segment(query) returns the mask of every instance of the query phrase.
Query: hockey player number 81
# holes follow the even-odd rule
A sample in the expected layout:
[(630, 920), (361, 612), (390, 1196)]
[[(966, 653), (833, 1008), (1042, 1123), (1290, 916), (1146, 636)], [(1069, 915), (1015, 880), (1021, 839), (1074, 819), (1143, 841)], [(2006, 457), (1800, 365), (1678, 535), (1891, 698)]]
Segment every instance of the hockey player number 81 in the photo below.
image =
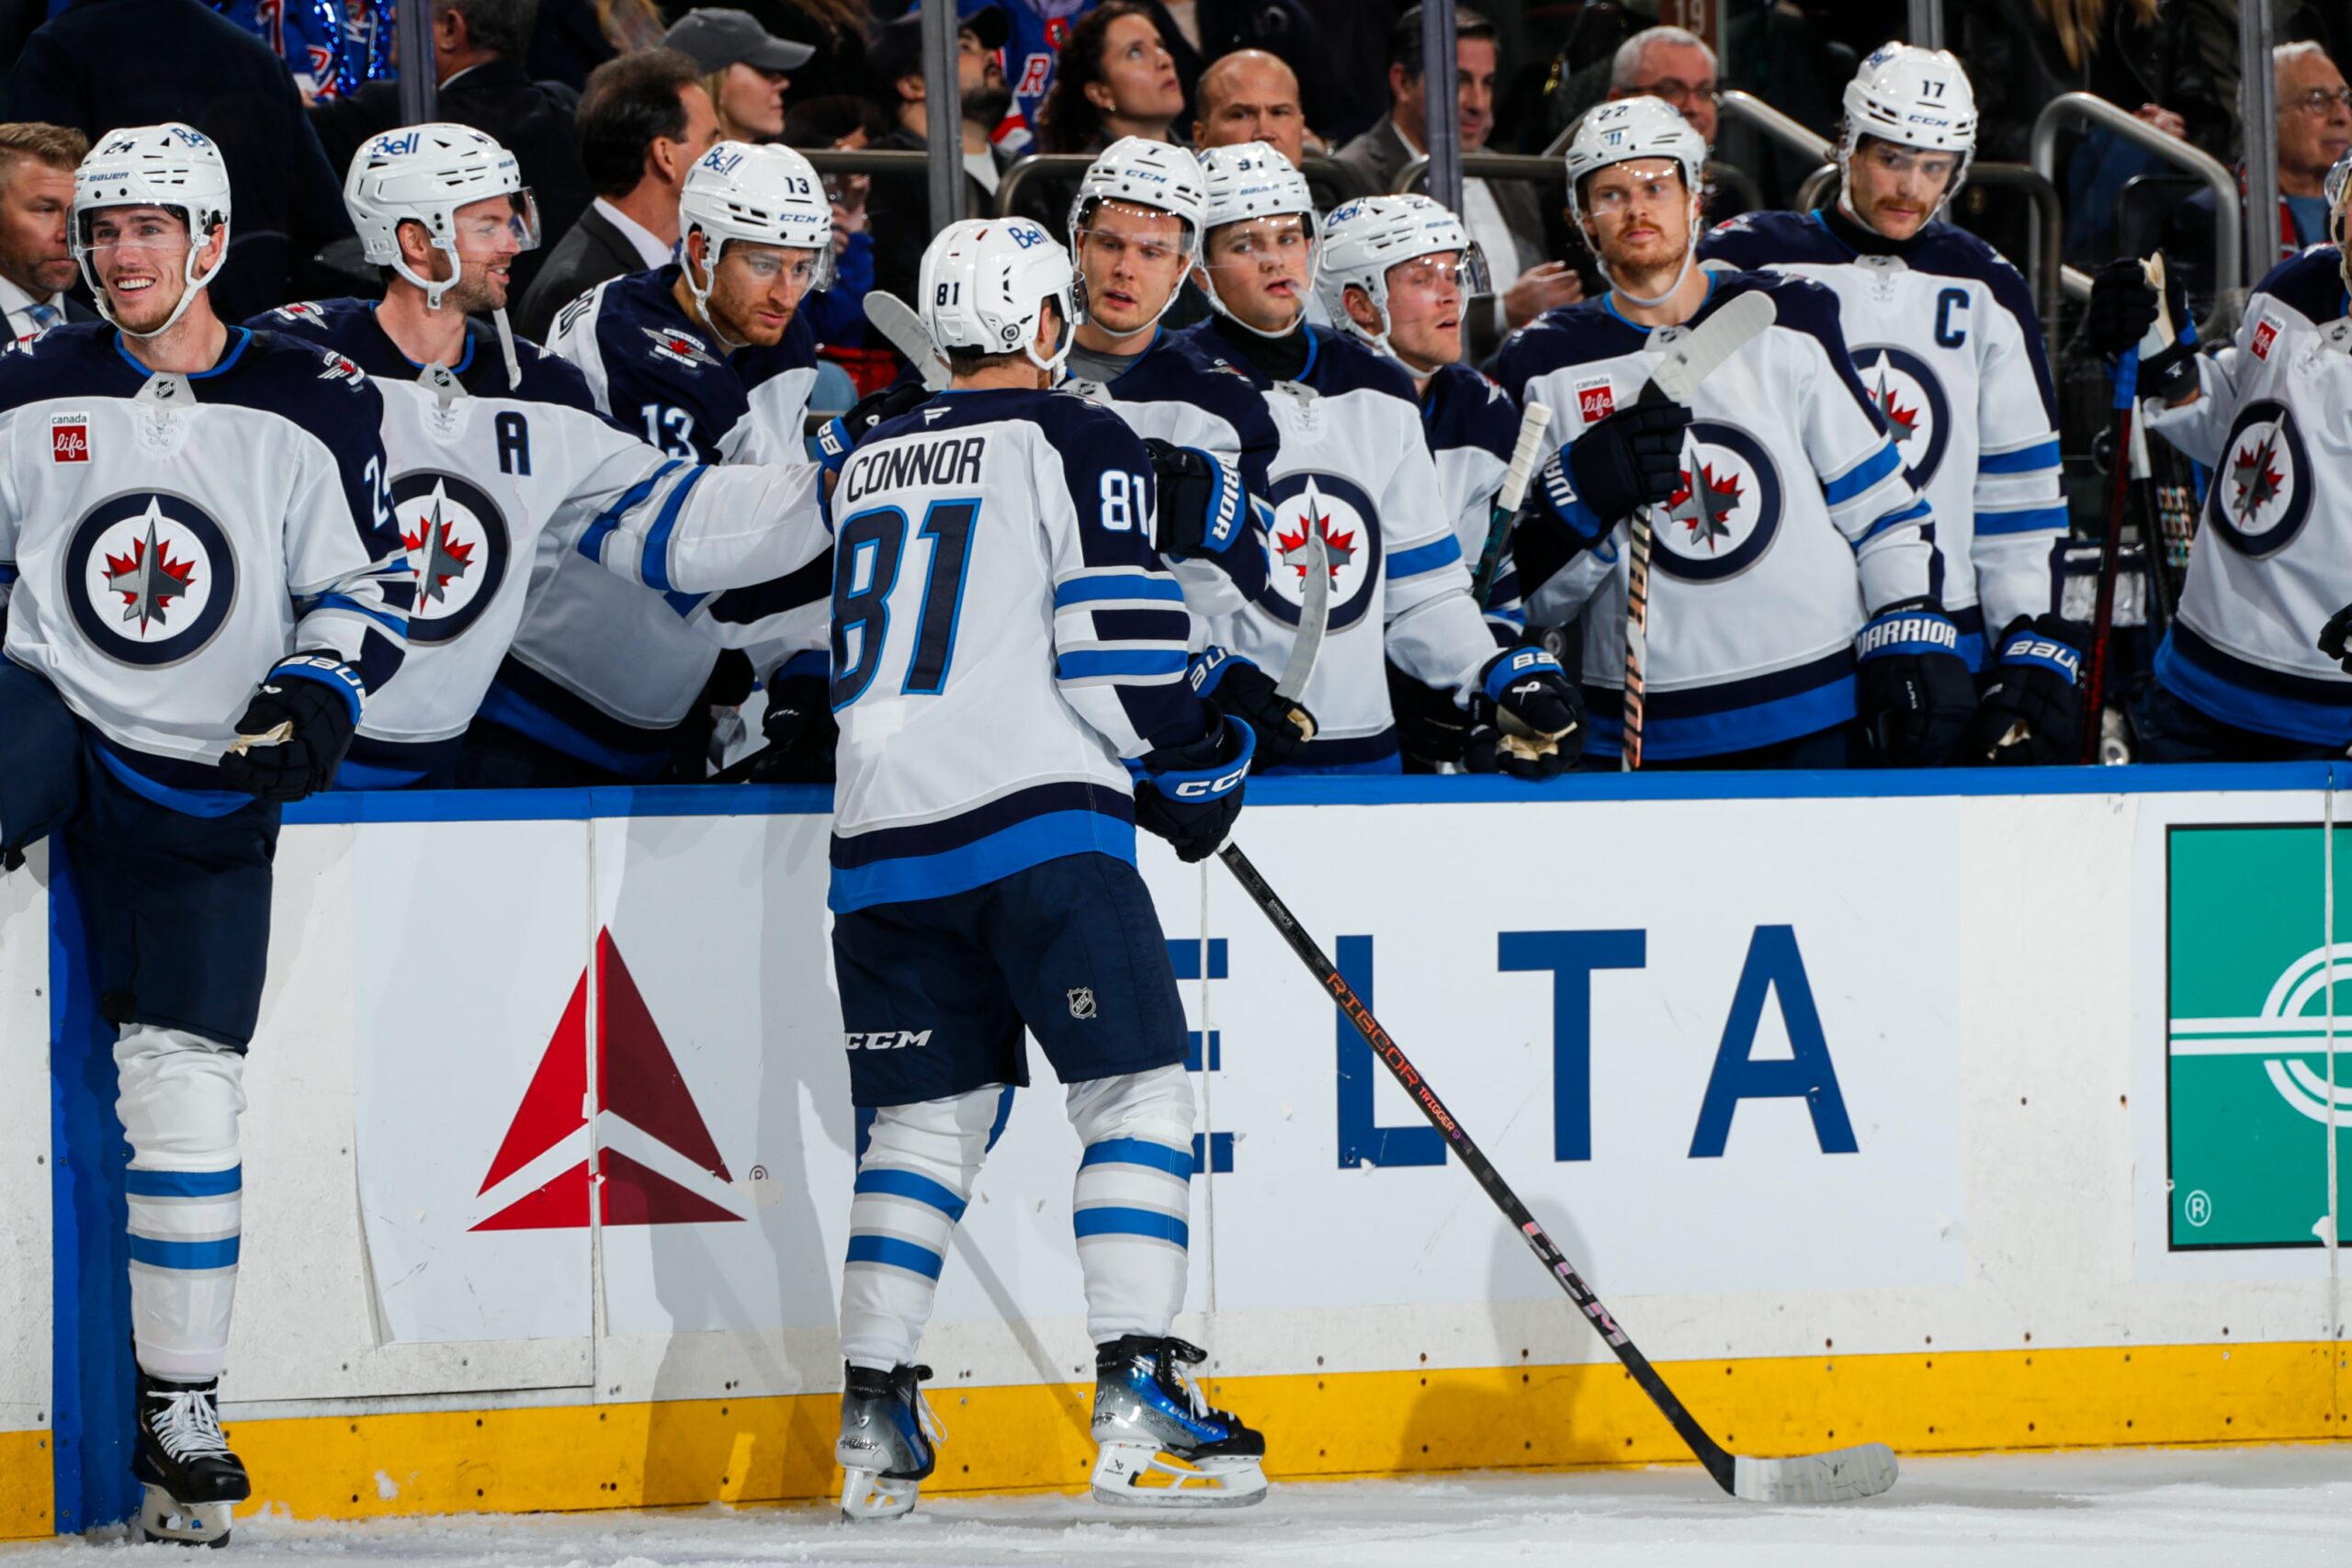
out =
[[(882, 662), (891, 628), (889, 600), (899, 579), (909, 534), (908, 518), (899, 507), (887, 506), (858, 513), (842, 525), (836, 537), (832, 615), (831, 705), (838, 713), (865, 694)], [(918, 533), (930, 543), (930, 556), (915, 626), (915, 644), (900, 690), (903, 694), (937, 694), (943, 690), (951, 660), (967, 568), (970, 534), (981, 508), (978, 499), (933, 501), (926, 510)]]

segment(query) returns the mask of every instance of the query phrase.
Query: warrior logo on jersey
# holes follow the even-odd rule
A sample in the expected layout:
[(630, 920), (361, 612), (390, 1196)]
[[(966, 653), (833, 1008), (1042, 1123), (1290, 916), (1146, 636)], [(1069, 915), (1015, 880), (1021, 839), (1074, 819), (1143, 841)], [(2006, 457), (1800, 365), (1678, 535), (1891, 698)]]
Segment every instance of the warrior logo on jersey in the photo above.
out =
[(1376, 575), (1382, 549), (1376, 505), (1354, 481), (1329, 473), (1310, 471), (1276, 478), (1269, 488), (1273, 517), (1263, 536), (1268, 561), (1268, 590), (1258, 596), (1262, 606), (1285, 624), (1297, 625), (1308, 561), (1310, 529), (1323, 539), (1330, 580), (1329, 627), (1336, 631), (1362, 618), (1373, 596), (1367, 590)]
[(223, 529), (191, 501), (167, 492), (140, 491), (118, 496), (96, 507), (71, 531), (65, 551), (63, 580), (73, 619), (98, 651), (121, 663), (153, 667), (175, 663), (201, 650), (220, 630), (233, 605), (237, 586), (237, 566)]
[(1693, 421), (1684, 447), (1681, 482), (1654, 525), (1655, 565), (1668, 576), (1693, 582), (1714, 582), (1736, 576), (1756, 563), (1772, 545), (1783, 516), (1783, 491), (1780, 475), (1768, 451), (1754, 436), (1726, 423)]
[(469, 629), (493, 601), (507, 570), (511, 535), (501, 510), (484, 491), (459, 477), (430, 470), (418, 470), (395, 478), (391, 487), (396, 523), (417, 575), (415, 604), (408, 623), (409, 641), (423, 644), (452, 641)]
[(2275, 400), (2256, 400), (2247, 403), (2235, 419), (2208, 494), (2206, 518), (2231, 547), (2250, 558), (2262, 558), (2283, 549), (2301, 530), (2312, 511), (2312, 471), (2304, 443), (2290, 412)]
[(1902, 347), (1884, 344), (1853, 346), (1850, 355), (1861, 385), (1883, 417), (1914, 490), (1924, 490), (1939, 468), (1950, 438), (1949, 401), (1935, 373), (1920, 357)]

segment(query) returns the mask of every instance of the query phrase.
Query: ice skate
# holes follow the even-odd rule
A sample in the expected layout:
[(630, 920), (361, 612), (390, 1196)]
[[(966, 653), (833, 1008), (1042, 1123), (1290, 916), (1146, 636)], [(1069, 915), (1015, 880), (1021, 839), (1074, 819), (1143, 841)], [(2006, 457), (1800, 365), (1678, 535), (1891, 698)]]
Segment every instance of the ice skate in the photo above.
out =
[(933, 1374), (929, 1367), (901, 1365), (887, 1372), (852, 1366), (846, 1370), (836, 1456), (845, 1472), (841, 1508), (845, 1518), (855, 1521), (903, 1517), (915, 1506), (919, 1484), (935, 1466), (935, 1444), (946, 1437), (919, 1389)]
[(140, 1522), (146, 1540), (220, 1548), (229, 1541), (233, 1504), (250, 1496), (250, 1484), (243, 1464), (228, 1446), (218, 1419), (215, 1382), (175, 1384), (141, 1374), (139, 1381), (137, 1447), (132, 1471), (144, 1488)]
[(1103, 1502), (1133, 1506), (1209, 1508), (1243, 1506), (1262, 1500), (1268, 1485), (1262, 1471), (1264, 1438), (1229, 1413), (1211, 1408), (1184, 1368), (1204, 1361), (1206, 1352), (1180, 1339), (1127, 1336), (1098, 1348), (1098, 1381), (1091, 1430), (1100, 1450), (1091, 1479), (1093, 1496)]

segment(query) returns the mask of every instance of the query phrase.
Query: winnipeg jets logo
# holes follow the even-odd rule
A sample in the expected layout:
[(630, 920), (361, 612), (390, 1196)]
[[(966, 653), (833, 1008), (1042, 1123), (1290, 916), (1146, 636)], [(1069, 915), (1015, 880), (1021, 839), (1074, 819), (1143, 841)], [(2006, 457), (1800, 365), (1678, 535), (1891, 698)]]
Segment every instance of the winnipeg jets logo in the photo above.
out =
[(1382, 549), (1377, 509), (1368, 494), (1351, 479), (1327, 472), (1303, 472), (1276, 479), (1271, 487), (1272, 517), (1263, 536), (1267, 584), (1258, 600), (1272, 614), (1286, 624), (1296, 625), (1311, 559), (1310, 540), (1318, 536), (1323, 544), (1330, 591), (1329, 628), (1337, 630), (1362, 617), (1372, 596), (1366, 590), (1377, 572)]
[(469, 630), (492, 601), (506, 573), (510, 553), (510, 530), (497, 504), (485, 491), (461, 477), (431, 470), (419, 470), (395, 477), (391, 487), (396, 522), (416, 575), (415, 601), (408, 626), (413, 645), (450, 641)]
[(702, 341), (692, 334), (675, 329), (646, 327), (640, 329), (649, 340), (655, 356), (692, 367), (714, 367), (720, 362), (707, 351)]
[(2310, 462), (2295, 417), (2276, 400), (2257, 400), (2244, 406), (2233, 423), (2217, 472), (2207, 495), (2206, 518), (2230, 547), (2255, 558), (2267, 556), (2286, 547), (2311, 516), (2312, 498)]
[(166, 492), (142, 491), (115, 497), (94, 510), (71, 532), (65, 554), (65, 584), (74, 624), (100, 652), (120, 662), (143, 665), (171, 664), (198, 651), (218, 632), (235, 599), (237, 571), (226, 537), (219, 525), (192, 502)]
[(1679, 484), (1653, 522), (1654, 564), (1663, 574), (1689, 581), (1716, 581), (1740, 573), (1759, 559), (1777, 536), (1781, 519), (1783, 492), (1776, 466), (1765, 446), (1743, 429), (1719, 421), (1694, 421), (1683, 451)]
[(1898, 345), (1863, 344), (1850, 350), (1856, 373), (1867, 396), (1882, 416), (1914, 490), (1925, 488), (1940, 467), (1949, 437), (1949, 400), (1933, 368), (1918, 355)]

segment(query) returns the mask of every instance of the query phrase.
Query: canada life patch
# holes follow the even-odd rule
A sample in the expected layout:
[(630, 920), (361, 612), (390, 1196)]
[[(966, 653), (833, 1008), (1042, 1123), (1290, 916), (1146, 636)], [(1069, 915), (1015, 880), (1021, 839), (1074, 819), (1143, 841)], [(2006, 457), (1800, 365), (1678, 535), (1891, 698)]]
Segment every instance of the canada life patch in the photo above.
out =
[(72, 414), (51, 416), (52, 458), (55, 463), (86, 463), (91, 459), (87, 415)]
[(2270, 349), (2278, 334), (2277, 324), (2266, 316), (2258, 324), (2251, 339), (2250, 346), (2253, 353), (2257, 358), (2267, 360)]
[(1582, 423), (1589, 425), (1614, 412), (1613, 387), (1607, 378), (1578, 383), (1575, 389)]

